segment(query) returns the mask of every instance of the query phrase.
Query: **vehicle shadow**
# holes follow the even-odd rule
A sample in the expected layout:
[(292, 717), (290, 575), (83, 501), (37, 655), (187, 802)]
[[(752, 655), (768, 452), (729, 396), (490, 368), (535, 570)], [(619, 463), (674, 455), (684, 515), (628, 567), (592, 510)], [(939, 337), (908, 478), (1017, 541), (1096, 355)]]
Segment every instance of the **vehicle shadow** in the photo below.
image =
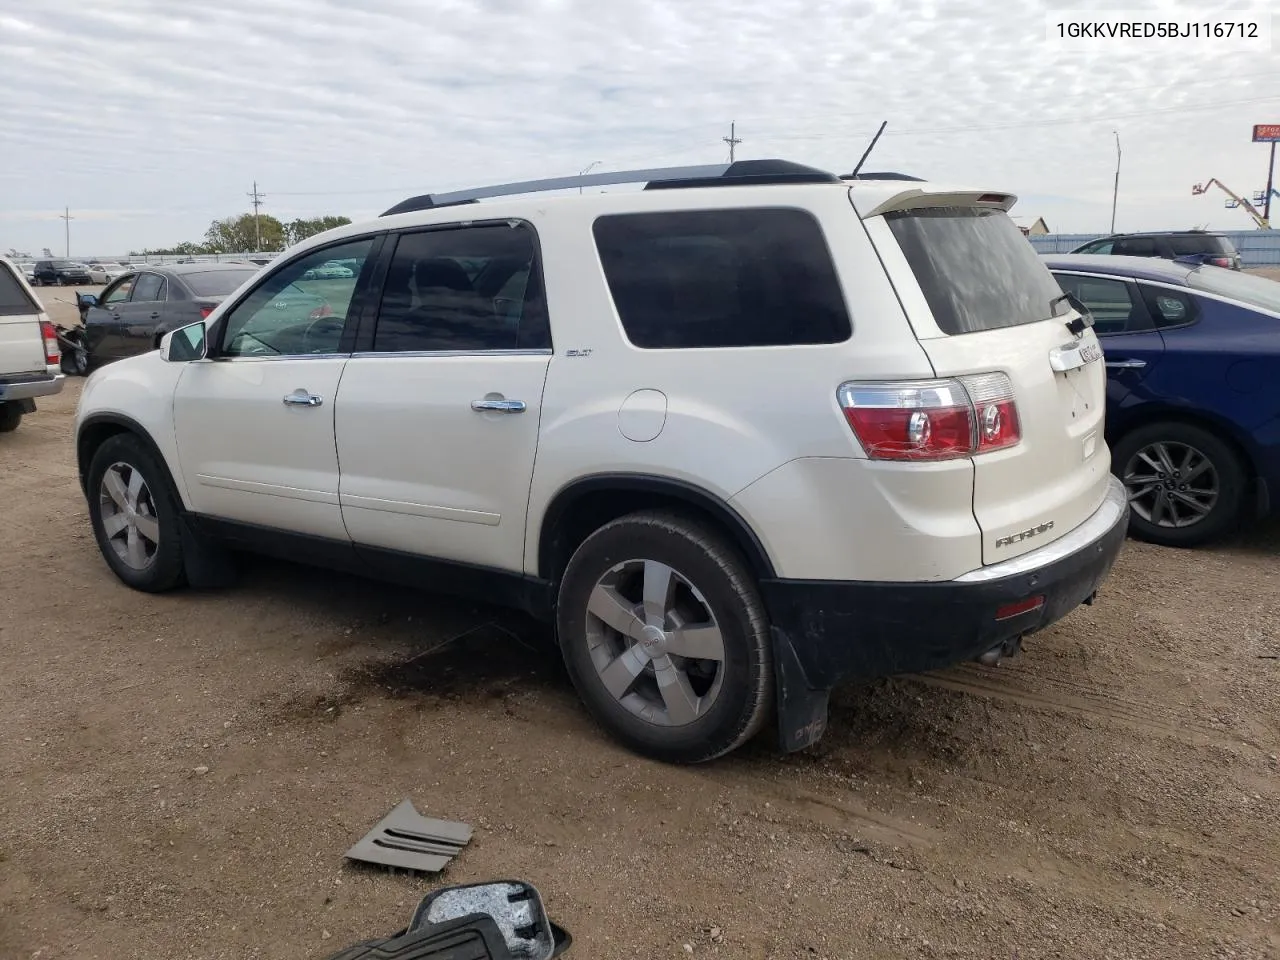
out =
[(259, 556), (240, 557), (240, 576), (234, 593), (245, 603), (264, 602), (304, 611), (307, 622), (321, 626), (314, 641), (314, 651), (320, 658), (338, 658), (339, 699), (362, 699), (373, 694), (401, 698), (420, 696), (451, 699), (526, 684), (570, 690), (570, 684), (550, 628), (519, 612), (439, 594)]
[(1280, 515), (1274, 515), (1264, 520), (1250, 525), (1222, 544), (1225, 551), (1250, 554), (1280, 555)]

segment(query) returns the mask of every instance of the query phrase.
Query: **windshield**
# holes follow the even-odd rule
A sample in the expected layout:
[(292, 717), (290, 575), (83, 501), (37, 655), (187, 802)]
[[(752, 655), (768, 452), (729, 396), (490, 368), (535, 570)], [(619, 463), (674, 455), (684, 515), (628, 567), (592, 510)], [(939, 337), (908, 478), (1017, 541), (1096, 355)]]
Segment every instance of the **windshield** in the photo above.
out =
[(244, 270), (223, 270), (184, 274), (183, 279), (195, 295), (201, 297), (226, 296), (255, 274), (256, 270), (246, 269)]
[(1015, 224), (1003, 211), (970, 207), (941, 207), (887, 214), (886, 219), (922, 289), (940, 330), (952, 335), (999, 329), (1043, 320), (1069, 311), (1059, 286)]
[(76, 267), (78, 265), (66, 260), (58, 260), (52, 262), (51, 266), (55, 269), (66, 269)]
[(1232, 299), (1271, 312), (1280, 313), (1280, 282), (1241, 272), (1224, 270), (1216, 267), (1200, 267), (1190, 272), (1186, 282), (1191, 288)]

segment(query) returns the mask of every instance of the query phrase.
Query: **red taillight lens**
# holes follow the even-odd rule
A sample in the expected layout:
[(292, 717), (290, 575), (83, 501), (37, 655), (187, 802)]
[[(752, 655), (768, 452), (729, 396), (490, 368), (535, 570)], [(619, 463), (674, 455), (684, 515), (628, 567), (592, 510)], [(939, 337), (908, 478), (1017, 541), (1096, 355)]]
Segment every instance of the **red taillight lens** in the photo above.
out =
[(1229, 268), (1232, 266), (1232, 262), (1229, 258), (1221, 257), (1214, 257), (1210, 259), (1210, 263), (1217, 266), (1225, 268)]
[(1011, 383), (1004, 374), (992, 373), (960, 378), (974, 406), (977, 438), (976, 453), (983, 453), (1016, 445), (1020, 439), (1020, 423)]
[(326, 302), (321, 306), (314, 309), (309, 313), (309, 319), (313, 320), (331, 316), (333, 315), (333, 311), (330, 305)]
[(1045, 596), (1041, 595), (1004, 605), (997, 610), (995, 620), (1000, 621), (1010, 619), (1043, 607), (1045, 600)]
[(870, 459), (902, 461), (930, 461), (954, 459), (1010, 447), (1020, 442), (1020, 423), (1010, 381), (1004, 374), (995, 373), (941, 380), (897, 382), (850, 382), (839, 387), (838, 400), (847, 420)]
[(52, 323), (48, 321), (41, 321), (40, 325), (47, 365), (59, 365), (61, 361), (59, 344), (56, 331)]
[(214, 306), (203, 306), (199, 308), (201, 319), (207, 319), (214, 309)]

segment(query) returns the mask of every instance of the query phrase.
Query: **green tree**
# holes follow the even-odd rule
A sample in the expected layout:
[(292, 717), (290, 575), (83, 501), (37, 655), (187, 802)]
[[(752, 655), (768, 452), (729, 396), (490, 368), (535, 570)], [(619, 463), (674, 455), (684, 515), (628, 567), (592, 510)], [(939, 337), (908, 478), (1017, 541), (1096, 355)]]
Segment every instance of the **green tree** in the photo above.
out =
[[(267, 214), (258, 214), (256, 225), (254, 214), (244, 214), (213, 221), (204, 236), (207, 252), (216, 253), (244, 252), (260, 250), (266, 251), (279, 250), (285, 246), (285, 228), (277, 218)], [(257, 242), (260, 229), (261, 243)]]
[(287, 244), (292, 245), (317, 234), (352, 222), (349, 217), (341, 216), (328, 215), (319, 217), (296, 219), (284, 226), (284, 233)]

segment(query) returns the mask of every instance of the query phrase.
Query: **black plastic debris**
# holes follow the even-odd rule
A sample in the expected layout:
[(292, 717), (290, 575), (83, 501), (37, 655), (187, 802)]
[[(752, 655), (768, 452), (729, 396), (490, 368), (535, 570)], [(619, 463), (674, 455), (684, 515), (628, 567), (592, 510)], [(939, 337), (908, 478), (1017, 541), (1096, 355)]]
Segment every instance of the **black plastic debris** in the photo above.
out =
[(549, 920), (537, 889), (521, 881), (498, 881), (450, 887), (428, 894), (416, 908), (409, 927), (388, 938), (366, 941), (335, 954), (328, 960), (550, 960), (567, 952), (573, 940), (567, 932)]
[(404, 799), (367, 834), (346, 852), (346, 858), (393, 868), (427, 872), (440, 872), (472, 839), (472, 829), (464, 823), (427, 818), (418, 813), (409, 799)]

